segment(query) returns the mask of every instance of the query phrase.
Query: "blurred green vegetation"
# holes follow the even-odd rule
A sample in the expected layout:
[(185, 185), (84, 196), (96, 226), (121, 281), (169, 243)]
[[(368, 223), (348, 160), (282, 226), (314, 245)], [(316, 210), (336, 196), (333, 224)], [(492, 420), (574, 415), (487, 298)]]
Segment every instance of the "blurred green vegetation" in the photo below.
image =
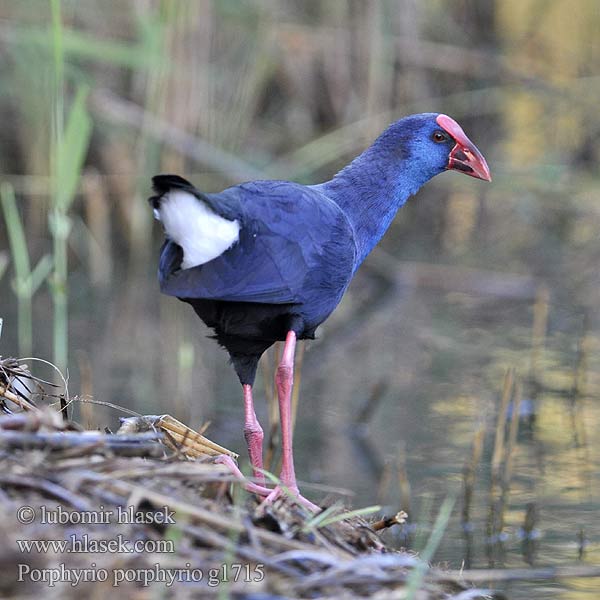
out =
[[(402, 210), (385, 239), (364, 265), (344, 301), (306, 356), (297, 436), (303, 477), (355, 488), (368, 505), (379, 471), (355, 479), (353, 451), (343, 429), (377, 384), (387, 385), (373, 428), (380, 454), (395, 457), (400, 439), (409, 445), (408, 471), (417, 498), (443, 474), (452, 487), (481, 419), (488, 423), (506, 368), (516, 367), (538, 404), (533, 446), (519, 446), (516, 469), (530, 474), (516, 478), (517, 497), (562, 498), (572, 528), (591, 527), (589, 518), (576, 510), (594, 479), (588, 470), (600, 451), (590, 432), (600, 424), (597, 400), (600, 384), (598, 302), (600, 151), (597, 99), (600, 88), (600, 14), (596, 0), (382, 1), (219, 0), (98, 0), (24, 0), (0, 4), (0, 111), (0, 174), (3, 216), (0, 220), (0, 316), (4, 318), (1, 354), (32, 353), (69, 367), (70, 389), (146, 412), (170, 412), (194, 425), (211, 417), (219, 441), (241, 449), (241, 413), (234, 373), (192, 313), (171, 298), (160, 297), (154, 275), (161, 234), (146, 203), (151, 175), (178, 171), (209, 192), (249, 178), (276, 177), (314, 183), (326, 179), (360, 151), (392, 120), (412, 112), (439, 111), (455, 116), (488, 159), (495, 182), (489, 186), (450, 173), (437, 178)], [(559, 461), (541, 475), (530, 473), (543, 449)], [(542, 332), (534, 326), (542, 291), (550, 293)], [(580, 427), (588, 431), (585, 464), (573, 436)], [(99, 407), (92, 417), (101, 426), (116, 416)], [(523, 510), (513, 506), (507, 520), (516, 527)], [(398, 501), (398, 490), (376, 501)], [(335, 456), (326, 466), (316, 456)]]

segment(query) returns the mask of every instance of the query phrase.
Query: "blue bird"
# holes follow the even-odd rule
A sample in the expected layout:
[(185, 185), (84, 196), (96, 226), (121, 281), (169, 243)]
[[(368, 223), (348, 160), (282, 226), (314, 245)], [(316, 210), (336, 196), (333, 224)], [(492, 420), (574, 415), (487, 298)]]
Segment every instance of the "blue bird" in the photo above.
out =
[[(490, 171), (483, 156), (455, 121), (444, 114), (428, 113), (408, 116), (390, 125), (369, 148), (327, 182), (308, 186), (286, 181), (252, 181), (229, 188), (219, 193), (203, 193), (178, 175), (159, 175), (152, 178), (155, 195), (149, 199), (157, 219), (161, 221), (167, 238), (160, 252), (159, 277), (161, 291), (190, 304), (206, 325), (214, 330), (216, 341), (227, 350), (243, 388), (245, 412), (244, 432), (256, 483), (245, 482), (246, 488), (271, 502), (282, 494), (282, 487), (266, 488), (262, 458), (263, 431), (255, 414), (252, 393), (259, 358), (276, 341), (286, 341), (276, 376), (282, 436), (282, 457), (281, 484), (311, 510), (318, 508), (299, 494), (294, 471), (290, 409), (295, 347), (297, 339), (313, 339), (317, 328), (335, 310), (357, 269), (385, 233), (399, 208), (431, 178), (449, 169), (491, 182)], [(232, 460), (221, 458), (241, 479), (242, 475)]]

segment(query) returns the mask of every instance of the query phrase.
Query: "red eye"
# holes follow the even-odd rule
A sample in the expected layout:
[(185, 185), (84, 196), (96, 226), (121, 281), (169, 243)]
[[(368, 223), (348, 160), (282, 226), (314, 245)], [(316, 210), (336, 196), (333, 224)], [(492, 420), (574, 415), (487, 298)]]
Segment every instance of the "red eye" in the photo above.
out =
[(435, 142), (440, 143), (444, 142), (448, 140), (448, 135), (443, 132), (439, 130), (438, 130), (433, 133), (432, 138)]

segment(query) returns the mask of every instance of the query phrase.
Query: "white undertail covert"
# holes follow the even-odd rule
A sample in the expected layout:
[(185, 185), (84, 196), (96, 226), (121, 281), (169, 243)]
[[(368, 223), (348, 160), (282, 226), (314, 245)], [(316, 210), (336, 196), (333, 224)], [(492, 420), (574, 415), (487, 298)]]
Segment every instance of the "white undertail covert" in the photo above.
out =
[(220, 216), (210, 209), (202, 200), (187, 192), (179, 190), (173, 190), (161, 197), (159, 208), (155, 210), (155, 217), (162, 222), (166, 235), (183, 249), (182, 269), (188, 269), (208, 262), (219, 256), (233, 245), (239, 238), (240, 225), (237, 220), (231, 221)]

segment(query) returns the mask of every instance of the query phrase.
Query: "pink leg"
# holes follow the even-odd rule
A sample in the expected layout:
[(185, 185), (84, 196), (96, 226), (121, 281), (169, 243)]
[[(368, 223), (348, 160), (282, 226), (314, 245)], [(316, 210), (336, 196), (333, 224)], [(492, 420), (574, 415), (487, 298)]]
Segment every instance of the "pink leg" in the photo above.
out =
[(259, 485), (264, 486), (265, 482), (264, 474), (262, 471), (263, 467), (262, 448), (264, 435), (263, 430), (256, 416), (253, 403), (252, 390), (252, 386), (244, 383), (243, 388), (245, 419), (244, 428), (244, 433), (253, 470), (254, 477)]
[[(312, 510), (320, 510), (318, 507), (300, 495), (296, 480), (293, 457), (291, 417), (291, 400), (294, 370), (294, 358), (296, 342), (296, 335), (294, 331), (288, 331), (281, 360), (276, 373), (276, 383), (278, 394), (282, 443), (282, 466), (280, 474), (281, 486), (287, 488), (297, 499), (301, 504)], [(269, 504), (282, 495), (283, 490), (278, 485), (264, 501)]]
[(293, 460), (293, 448), (291, 422), (291, 398), (293, 383), (296, 334), (291, 330), (287, 335), (280, 363), (276, 372), (276, 384), (278, 396), (282, 442), (282, 466), (280, 476), (281, 481), (291, 492), (298, 493)]

